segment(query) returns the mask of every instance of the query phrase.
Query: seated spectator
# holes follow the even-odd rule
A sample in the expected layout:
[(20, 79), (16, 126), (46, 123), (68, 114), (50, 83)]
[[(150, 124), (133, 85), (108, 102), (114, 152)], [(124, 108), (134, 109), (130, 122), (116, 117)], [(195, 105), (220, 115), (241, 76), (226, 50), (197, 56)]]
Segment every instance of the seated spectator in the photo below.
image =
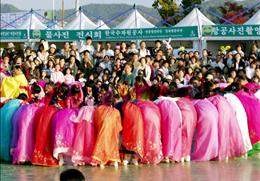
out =
[(50, 76), (50, 80), (54, 83), (59, 83), (57, 82), (62, 83), (66, 80), (65, 79), (64, 75), (60, 70), (60, 65), (58, 64), (56, 66), (55, 64), (55, 69), (51, 74)]

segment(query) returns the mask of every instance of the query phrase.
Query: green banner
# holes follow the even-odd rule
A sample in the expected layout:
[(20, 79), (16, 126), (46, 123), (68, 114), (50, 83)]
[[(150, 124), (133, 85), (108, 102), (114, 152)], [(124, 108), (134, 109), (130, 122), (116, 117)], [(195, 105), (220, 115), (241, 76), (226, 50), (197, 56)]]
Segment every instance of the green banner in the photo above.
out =
[(81, 40), (85, 40), (87, 36), (91, 36), (93, 40), (98, 41), (116, 41), (139, 40), (145, 40), (166, 39), (170, 38), (174, 39), (183, 38), (198, 38), (198, 31), (196, 26), (191, 26), (193, 27), (188, 27), (158, 28), (136, 29), (122, 29), (100, 30), (30, 30), (30, 39), (43, 39), (55, 41), (66, 41)]
[(27, 39), (27, 30), (0, 30), (0, 39), (3, 40), (23, 40)]
[(207, 25), (202, 27), (202, 36), (221, 37), (233, 37), (237, 36), (242, 37), (242, 36), (246, 37), (251, 36), (260, 36), (260, 25), (212, 25)]

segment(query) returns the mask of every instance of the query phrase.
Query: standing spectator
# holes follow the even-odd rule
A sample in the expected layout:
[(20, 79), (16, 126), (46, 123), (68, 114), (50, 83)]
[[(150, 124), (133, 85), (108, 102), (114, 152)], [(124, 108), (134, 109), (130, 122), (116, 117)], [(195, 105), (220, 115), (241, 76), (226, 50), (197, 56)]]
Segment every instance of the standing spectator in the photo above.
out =
[(49, 50), (48, 54), (49, 52), (49, 56), (55, 57), (55, 56), (57, 52), (57, 48), (55, 44), (51, 44)]
[(100, 66), (104, 71), (104, 69), (108, 69), (111, 73), (112, 71), (112, 64), (108, 55), (106, 55), (105, 54), (104, 59), (100, 64)]
[(111, 48), (111, 43), (110, 42), (106, 42), (105, 47), (105, 49), (103, 51), (103, 57), (107, 56), (106, 55), (110, 56), (114, 56), (114, 52)]
[(130, 45), (130, 46), (128, 50), (128, 54), (138, 54), (138, 49), (137, 51), (136, 43), (135, 42), (131, 42)]
[(76, 59), (80, 61), (81, 60), (80, 55), (78, 49), (77, 44), (75, 41), (70, 44), (71, 46), (71, 50), (74, 50), (76, 58)]
[(135, 77), (133, 73), (132, 72), (132, 64), (128, 63), (125, 65), (125, 67), (124, 72), (122, 76), (121, 77), (122, 80), (127, 82), (129, 86), (133, 87), (132, 86), (134, 85)]
[(49, 54), (46, 50), (43, 44), (40, 44), (38, 50), (39, 48), (37, 55), (37, 56), (41, 63), (46, 64), (47, 64)]
[(255, 75), (255, 71), (256, 71), (257, 64), (256, 60), (252, 61), (250, 64), (250, 66), (246, 67), (246, 75), (248, 79), (252, 79)]
[(210, 64), (211, 64), (212, 60), (209, 58), (208, 51), (207, 49), (203, 49), (202, 53), (202, 57), (200, 59), (200, 65), (204, 66)]
[(154, 58), (155, 56), (156, 55), (158, 50), (162, 50), (162, 41), (160, 40), (156, 40), (155, 43), (155, 47), (152, 51), (151, 54)]
[(76, 76), (76, 75), (78, 72), (78, 66), (76, 64), (76, 57), (73, 55), (71, 55), (69, 59), (69, 61), (65, 66), (66, 68), (70, 68), (71, 70), (72, 75), (75, 76)]
[(128, 55), (127, 51), (128, 53), (128, 48), (126, 42), (121, 42), (120, 46), (120, 50), (124, 57), (126, 58)]
[(150, 51), (146, 48), (146, 44), (145, 41), (141, 41), (140, 44), (139, 55), (140, 59), (142, 57), (146, 57), (144, 56), (150, 55)]
[(225, 65), (223, 63), (223, 59), (221, 55), (217, 55), (216, 59), (217, 60), (211, 63), (211, 67), (215, 68), (218, 67), (222, 70), (224, 69)]
[(98, 62), (100, 62), (103, 57), (103, 51), (102, 42), (98, 42), (96, 45), (96, 46), (93, 57), (94, 59), (94, 64)]
[(64, 56), (65, 56), (66, 59), (70, 57), (70, 47), (69, 42), (65, 42), (64, 44), (64, 48), (61, 50), (61, 54)]

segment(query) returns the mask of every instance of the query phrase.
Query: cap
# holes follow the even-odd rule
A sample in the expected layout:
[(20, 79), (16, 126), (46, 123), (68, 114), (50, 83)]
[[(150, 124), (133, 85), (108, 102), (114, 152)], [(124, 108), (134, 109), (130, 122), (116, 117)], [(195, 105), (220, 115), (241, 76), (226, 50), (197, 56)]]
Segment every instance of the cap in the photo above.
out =
[(51, 48), (52, 48), (56, 49), (56, 45), (55, 44), (51, 44), (50, 47)]
[(166, 78), (168, 80), (172, 80), (173, 79), (171, 75), (167, 75)]

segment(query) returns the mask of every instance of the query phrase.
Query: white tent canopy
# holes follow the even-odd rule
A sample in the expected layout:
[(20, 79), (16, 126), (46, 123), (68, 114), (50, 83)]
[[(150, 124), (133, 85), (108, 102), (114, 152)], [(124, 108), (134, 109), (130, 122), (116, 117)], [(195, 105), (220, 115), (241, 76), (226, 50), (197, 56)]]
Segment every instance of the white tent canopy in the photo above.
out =
[(194, 8), (192, 11), (179, 22), (175, 25), (176, 27), (187, 26), (194, 26), (211, 25), (216, 25), (203, 14), (202, 13), (198, 8)]
[(198, 8), (195, 8), (179, 22), (175, 25), (175, 27), (179, 27), (192, 26), (198, 26), (198, 31), (200, 37), (202, 34), (202, 26), (205, 25), (215, 25), (215, 23), (214, 23), (203, 14), (202, 13)]
[(10, 25), (7, 23), (3, 21), (2, 20), (1, 18), (0, 23), (1, 26), (0, 27), (2, 29), (8, 30), (13, 29), (15, 29), (15, 27)]
[(34, 30), (47, 29), (47, 25), (46, 27), (33, 13), (30, 13), (29, 15), (23, 24), (22, 24), (18, 27), (16, 28), (19, 29), (25, 29), (30, 30), (30, 29)]
[(47, 29), (47, 26), (45, 26), (32, 12), (27, 18), (23, 24), (16, 28), (19, 29), (34, 30), (38, 30)]
[(246, 22), (243, 24), (250, 25), (260, 25), (260, 9), (259, 9), (256, 14), (255, 14)]
[(80, 12), (78, 16), (64, 27), (64, 29), (73, 30), (92, 29), (96, 29), (97, 27), (97, 25), (93, 22), (82, 12)]
[(125, 29), (142, 28), (151, 28), (155, 27), (154, 25), (147, 20), (139, 13), (137, 9), (133, 9), (133, 10), (128, 17), (125, 18), (125, 20), (123, 20), (120, 24), (115, 27), (115, 29)]
[(53, 22), (53, 24), (47, 28), (49, 29), (47, 30), (63, 30), (63, 27), (57, 24), (57, 22)]
[(96, 24), (97, 24), (98, 29), (102, 29), (105, 30), (110, 29), (104, 22), (103, 20), (99, 19)]

